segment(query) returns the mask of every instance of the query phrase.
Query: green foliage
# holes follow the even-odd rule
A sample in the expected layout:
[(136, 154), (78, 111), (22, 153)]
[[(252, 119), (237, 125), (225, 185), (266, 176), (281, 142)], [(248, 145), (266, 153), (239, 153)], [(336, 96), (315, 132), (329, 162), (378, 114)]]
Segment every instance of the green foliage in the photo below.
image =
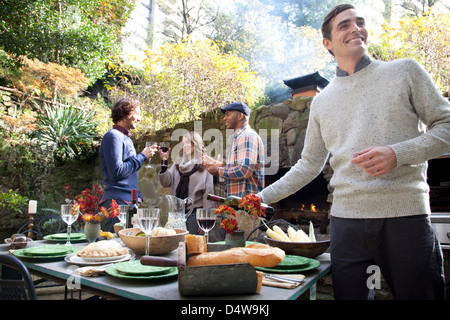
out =
[(58, 162), (63, 162), (69, 159), (80, 158), (88, 158), (94, 155), (95, 151), (92, 147), (93, 140), (96, 136), (95, 127), (96, 129), (96, 123), (93, 119), (95, 115), (94, 111), (90, 110), (86, 112), (85, 110), (77, 109), (72, 105), (67, 106), (57, 105), (52, 105), (44, 104), (45, 114), (38, 116), (39, 121), (38, 124), (39, 128), (36, 133), (38, 139), (41, 144), (50, 148), (53, 155)]
[(61, 1), (45, 0), (9, 0), (0, 2), (0, 45), (6, 52), (19, 56), (26, 56), (31, 59), (35, 58), (45, 63), (53, 62), (82, 70), (92, 82), (104, 73), (104, 65), (108, 58), (121, 50), (119, 46), (121, 35), (119, 29), (125, 24), (134, 5), (134, 1), (114, 0), (88, 0), (84, 1), (72, 0)]
[(19, 111), (15, 117), (11, 117), (0, 113), (0, 185), (30, 196), (30, 193), (40, 192), (49, 168), (53, 161), (46, 150), (41, 148), (37, 141), (31, 139), (30, 135), (36, 128), (34, 124), (35, 118), (26, 113)]
[(9, 192), (0, 192), (0, 210), (5, 211), (10, 211), (10, 213), (17, 213), (19, 214), (23, 212), (28, 202), (28, 198), (20, 195), (13, 191), (14, 190), (9, 190)]
[[(143, 70), (124, 69), (119, 64), (115, 73), (123, 75), (121, 82), (110, 91), (111, 96), (121, 97), (129, 90), (141, 100), (141, 111), (143, 115), (141, 125), (134, 131), (138, 135), (156, 131), (163, 128), (172, 127), (176, 124), (199, 119), (202, 113), (213, 110), (235, 101), (242, 101), (251, 106), (256, 106), (263, 96), (264, 82), (250, 67), (247, 61), (239, 57), (234, 53), (223, 54), (221, 50), (221, 44), (207, 40), (188, 40), (176, 45), (170, 45), (160, 48), (161, 53), (147, 51), (147, 58), (142, 62)], [(126, 78), (125, 74), (132, 74)]]
[(379, 42), (374, 44), (369, 47), (369, 52), (378, 59), (387, 61), (406, 58), (415, 60), (425, 67), (432, 77), (436, 85), (443, 91), (450, 91), (450, 31), (450, 12), (438, 13), (431, 12), (419, 18), (405, 18), (399, 21), (397, 26), (390, 24), (383, 25), (384, 32), (379, 38)]

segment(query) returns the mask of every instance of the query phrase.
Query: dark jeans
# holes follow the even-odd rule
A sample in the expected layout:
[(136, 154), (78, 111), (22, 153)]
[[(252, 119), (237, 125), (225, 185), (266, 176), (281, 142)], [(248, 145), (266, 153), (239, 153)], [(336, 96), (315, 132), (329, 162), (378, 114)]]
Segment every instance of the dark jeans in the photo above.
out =
[[(114, 232), (114, 224), (119, 223), (120, 221), (118, 217), (114, 217), (116, 218), (106, 218), (102, 224), (102, 231), (109, 232)], [(108, 209), (109, 209), (112, 201), (112, 199), (107, 199), (100, 205)], [(115, 199), (118, 205), (127, 205), (126, 201)]]
[(445, 284), (442, 253), (439, 243), (427, 215), (381, 219), (347, 219), (331, 217), (330, 226), (330, 248), (334, 296), (335, 300), (346, 299), (369, 299), (369, 289), (377, 283), (373, 271), (379, 268), (393, 295), (397, 299), (425, 299), (436, 300), (445, 299)]

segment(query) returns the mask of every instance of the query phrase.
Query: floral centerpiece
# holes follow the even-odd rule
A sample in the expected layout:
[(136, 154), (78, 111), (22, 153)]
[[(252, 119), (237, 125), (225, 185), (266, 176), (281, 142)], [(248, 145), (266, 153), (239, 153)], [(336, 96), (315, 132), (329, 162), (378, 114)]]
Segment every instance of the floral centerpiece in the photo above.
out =
[(224, 216), (224, 218), (221, 223), (220, 226), (225, 230), (227, 234), (232, 234), (236, 231), (245, 231), (246, 227), (255, 219), (263, 219), (260, 217), (265, 217), (265, 211), (261, 204), (261, 199), (257, 196), (253, 194), (248, 194), (241, 198), (238, 202), (238, 210), (241, 215), (240, 221), (238, 223), (236, 212), (234, 208), (224, 204), (221, 205), (215, 209), (215, 215), (220, 214)]
[(78, 195), (76, 195), (74, 201), (75, 207), (79, 212), (82, 220), (86, 222), (100, 222), (107, 218), (113, 218), (119, 216), (119, 207), (116, 201), (113, 199), (110, 208), (108, 209), (100, 205), (101, 200), (104, 193), (98, 185), (93, 185), (92, 190), (87, 188)]

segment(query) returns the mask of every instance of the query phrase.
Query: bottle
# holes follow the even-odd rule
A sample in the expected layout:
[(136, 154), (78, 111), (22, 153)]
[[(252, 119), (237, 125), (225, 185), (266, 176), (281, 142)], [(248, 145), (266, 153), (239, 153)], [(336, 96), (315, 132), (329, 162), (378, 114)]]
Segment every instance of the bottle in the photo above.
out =
[(133, 216), (133, 215), (137, 214), (138, 205), (137, 204), (137, 189), (132, 189), (131, 192), (131, 203), (128, 210), (126, 224), (126, 228), (133, 228), (132, 220)]
[[(207, 199), (221, 204), (225, 204), (236, 209), (240, 209), (238, 206), (238, 201), (242, 198), (235, 196), (229, 196), (226, 198), (220, 197), (216, 195), (208, 194)], [(267, 221), (268, 220), (270, 220), (274, 214), (274, 208), (264, 203), (261, 203), (261, 207), (264, 208)]]

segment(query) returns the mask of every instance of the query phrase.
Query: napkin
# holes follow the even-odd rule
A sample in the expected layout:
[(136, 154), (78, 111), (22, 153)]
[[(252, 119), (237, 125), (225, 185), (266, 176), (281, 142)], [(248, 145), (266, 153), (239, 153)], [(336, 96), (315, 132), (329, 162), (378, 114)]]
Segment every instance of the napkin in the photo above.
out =
[[(288, 289), (293, 289), (297, 287), (303, 283), (289, 283), (263, 277), (263, 281), (262, 284), (266, 286), (276, 287)], [(289, 278), (295, 280), (304, 280), (305, 276), (301, 274), (272, 274), (275, 275), (281, 276), (285, 278)], [(269, 273), (264, 273), (267, 274), (271, 274)]]
[(76, 269), (75, 272), (80, 275), (84, 276), (93, 277), (98, 276), (104, 273), (105, 273), (106, 268), (107, 266), (94, 267), (92, 266), (89, 266), (85, 267), (81, 267)]

